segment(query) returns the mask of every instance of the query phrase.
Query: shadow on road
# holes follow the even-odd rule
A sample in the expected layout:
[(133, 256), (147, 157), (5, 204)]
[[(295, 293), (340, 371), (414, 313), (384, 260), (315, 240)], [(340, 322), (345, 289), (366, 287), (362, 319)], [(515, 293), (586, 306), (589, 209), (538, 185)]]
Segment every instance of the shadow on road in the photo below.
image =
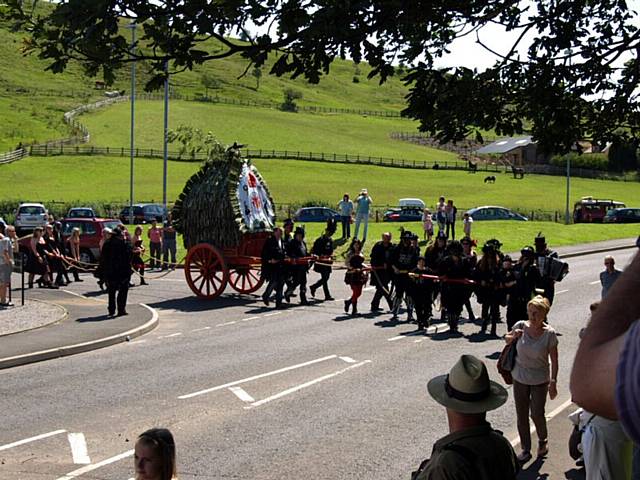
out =
[(106, 313), (105, 314), (91, 317), (84, 317), (76, 319), (76, 322), (82, 323), (93, 322), (105, 321), (114, 319), (115, 317), (111, 318), (110, 319)]
[[(148, 304), (153, 308), (170, 309), (185, 312), (198, 312), (222, 309), (227, 307), (244, 306), (255, 303), (256, 299), (252, 297), (236, 295), (227, 295), (219, 297), (213, 300), (205, 300), (191, 295), (186, 297), (165, 300)], [(259, 313), (270, 309), (264, 307), (255, 310)]]

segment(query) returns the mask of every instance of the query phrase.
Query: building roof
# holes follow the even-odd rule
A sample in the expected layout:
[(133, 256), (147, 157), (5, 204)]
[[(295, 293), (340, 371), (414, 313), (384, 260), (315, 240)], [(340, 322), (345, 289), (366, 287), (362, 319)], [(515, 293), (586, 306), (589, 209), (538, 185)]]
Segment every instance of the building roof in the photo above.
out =
[(522, 137), (509, 137), (498, 140), (483, 147), (475, 151), (476, 154), (496, 154), (507, 153), (516, 149), (536, 143), (532, 141), (532, 136), (524, 136)]

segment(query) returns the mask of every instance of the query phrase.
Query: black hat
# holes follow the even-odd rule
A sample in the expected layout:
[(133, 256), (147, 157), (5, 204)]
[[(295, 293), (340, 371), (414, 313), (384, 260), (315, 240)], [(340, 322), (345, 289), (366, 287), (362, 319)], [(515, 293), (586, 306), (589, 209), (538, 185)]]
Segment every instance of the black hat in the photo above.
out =
[(284, 219), (283, 226), (293, 226), (294, 224), (293, 220), (290, 218)]
[(413, 239), (414, 235), (411, 231), (406, 230), (402, 232), (401, 239)]
[(468, 236), (464, 236), (460, 241), (462, 244), (467, 243), (472, 244), (472, 239)]
[(417, 261), (426, 261), (425, 257), (421, 255), (421, 257), (420, 255), (417, 259)]
[(296, 235), (300, 234), (304, 236), (305, 235), (305, 231), (304, 228), (300, 227), (296, 227), (294, 233), (294, 235)]
[(512, 259), (510, 255), (505, 255), (503, 258), (503, 262), (512, 262)]
[(542, 235), (542, 232), (539, 232), (537, 236), (535, 237), (534, 242), (536, 245), (541, 244), (546, 244), (546, 239), (544, 235)]
[(442, 239), (446, 241), (447, 240), (447, 236), (446, 235), (443, 231), (439, 231), (436, 237), (436, 239)]
[(485, 246), (489, 245), (493, 247), (495, 250), (499, 250), (502, 246), (503, 245), (498, 239), (492, 238), (494, 239), (490, 239), (485, 242)]
[(462, 245), (459, 241), (455, 240), (453, 240), (447, 245), (446, 250), (446, 252), (450, 255), (455, 255), (459, 256), (463, 254), (463, 249)]
[(535, 252), (534, 248), (530, 246), (525, 246), (520, 252), (522, 256), (534, 256)]

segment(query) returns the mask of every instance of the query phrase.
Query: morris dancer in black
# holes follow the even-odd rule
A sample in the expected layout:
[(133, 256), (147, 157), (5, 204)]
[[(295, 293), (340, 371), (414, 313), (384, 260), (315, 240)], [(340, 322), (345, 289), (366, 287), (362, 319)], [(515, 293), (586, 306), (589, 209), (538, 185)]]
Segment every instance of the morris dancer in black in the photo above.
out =
[(382, 310), (380, 307), (380, 299), (385, 298), (390, 310), (394, 307), (389, 289), (389, 283), (391, 279), (391, 255), (394, 247), (391, 241), (391, 233), (386, 232), (382, 234), (382, 240), (377, 242), (373, 247), (371, 251), (371, 266), (372, 270), (370, 278), (370, 284), (376, 288), (371, 304), (371, 312), (377, 312)]
[(536, 264), (540, 273), (540, 278), (537, 286), (544, 290), (544, 297), (548, 299), (552, 305), (555, 293), (555, 280), (548, 274), (544, 268), (545, 262), (552, 258), (558, 258), (558, 253), (549, 249), (547, 245), (545, 237), (540, 233), (534, 238), (535, 248), (535, 256)]
[(272, 293), (275, 289), (275, 294), (276, 308), (282, 308), (282, 304), (284, 281), (284, 267), (285, 251), (284, 242), (282, 238), (282, 229), (276, 226), (272, 234), (264, 244), (261, 257), (262, 263), (261, 275), (268, 283), (266, 288), (262, 296), (263, 302), (269, 307), (269, 300)]
[(107, 287), (108, 295), (108, 310), (109, 316), (114, 316), (117, 308), (117, 316), (127, 315), (126, 309), (126, 305), (130, 281), (132, 272), (131, 268), (132, 250), (130, 243), (125, 241), (122, 230), (117, 226), (110, 237), (103, 245), (100, 260), (100, 268)]
[[(430, 274), (438, 275), (440, 270), (440, 266), (444, 258), (447, 239), (443, 231), (436, 236), (436, 241), (425, 250), (425, 258), (426, 266)], [(431, 301), (433, 302), (440, 292), (440, 284), (435, 282), (432, 286), (433, 290)], [(442, 310), (442, 320), (445, 316), (445, 312)]]
[[(441, 288), (441, 300), (444, 308), (451, 333), (455, 334), (459, 333), (458, 328), (459, 319), (464, 303), (471, 293), (471, 287), (462, 283), (443, 281)], [(451, 280), (463, 280), (470, 278), (470, 267), (468, 261), (464, 259), (462, 245), (457, 241), (451, 241), (447, 247), (445, 256), (441, 264), (441, 275)]]
[[(294, 223), (291, 218), (288, 218), (283, 221), (283, 238), (285, 250), (286, 252), (290, 242), (293, 240)], [(295, 296), (295, 287), (292, 288), (294, 271), (290, 265), (284, 265), (284, 279), (286, 290), (291, 290), (289, 297)]]
[(352, 241), (347, 253), (346, 263), (347, 271), (345, 275), (345, 283), (351, 286), (352, 294), (350, 299), (345, 300), (344, 305), (345, 314), (349, 312), (349, 307), (352, 307), (352, 316), (358, 315), (357, 302), (362, 293), (363, 287), (366, 283), (368, 279), (368, 275), (364, 268), (364, 257), (361, 252), (362, 246), (362, 242), (355, 237)]
[(488, 240), (482, 248), (483, 255), (477, 265), (473, 278), (478, 282), (476, 288), (476, 294), (478, 298), (478, 302), (482, 304), (482, 324), (480, 333), (484, 334), (490, 321), (491, 323), (491, 335), (495, 336), (498, 322), (500, 318), (500, 260), (499, 253), (496, 249), (496, 243)]
[(512, 331), (514, 323), (528, 318), (527, 309), (527, 304), (535, 294), (536, 285), (540, 282), (540, 274), (535, 264), (535, 252), (532, 246), (527, 246), (521, 250), (521, 256), (519, 262), (513, 267), (513, 276), (516, 280), (505, 283), (505, 287), (510, 289), (510, 292), (507, 307), (507, 327), (508, 331)]
[(318, 288), (322, 286), (326, 301), (333, 300), (328, 287), (328, 283), (332, 270), (332, 260), (329, 258), (333, 255), (334, 249), (331, 237), (335, 232), (335, 223), (329, 224), (323, 235), (314, 242), (311, 253), (318, 257), (325, 257), (314, 264), (314, 270), (321, 275), (320, 280), (310, 286), (311, 297), (315, 297), (315, 293)]
[[(477, 265), (477, 255), (473, 248), (475, 245), (475, 243), (470, 237), (466, 236), (461, 239), (461, 243), (463, 247), (463, 254), (470, 267), (472, 272), (474, 271)], [(467, 312), (469, 322), (475, 322), (476, 318), (471, 305), (470, 297), (466, 301), (464, 306)]]
[(289, 303), (294, 290), (299, 286), (300, 288), (300, 305), (309, 305), (306, 296), (308, 263), (300, 264), (295, 263), (295, 259), (303, 258), (308, 256), (307, 246), (304, 240), (305, 233), (303, 228), (297, 227), (293, 238), (286, 245), (286, 254), (294, 262), (287, 267), (290, 273), (291, 283), (284, 294), (285, 300)]
[[(391, 260), (392, 268), (394, 273), (393, 280), (395, 287), (395, 295), (393, 307), (393, 320), (397, 319), (400, 308), (410, 282), (408, 274), (416, 267), (418, 255), (416, 250), (412, 245), (413, 233), (406, 231), (401, 234), (401, 241), (394, 249), (392, 253)], [(408, 316), (407, 321), (412, 321), (409, 303), (406, 299)]]
[(433, 280), (419, 277), (430, 273), (426, 266), (425, 258), (421, 256), (418, 259), (416, 268), (413, 269), (410, 276), (411, 282), (409, 285), (409, 294), (413, 301), (415, 308), (418, 325), (418, 330), (423, 330), (430, 325), (430, 321), (432, 314)]

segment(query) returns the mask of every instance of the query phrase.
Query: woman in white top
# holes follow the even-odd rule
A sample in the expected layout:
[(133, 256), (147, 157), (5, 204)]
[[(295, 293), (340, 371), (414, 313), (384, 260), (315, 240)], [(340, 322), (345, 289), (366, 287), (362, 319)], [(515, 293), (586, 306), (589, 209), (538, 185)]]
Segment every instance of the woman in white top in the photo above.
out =
[(545, 407), (547, 392), (552, 401), (557, 395), (558, 355), (558, 341), (555, 330), (545, 322), (550, 308), (549, 300), (541, 296), (536, 296), (527, 304), (528, 320), (517, 322), (505, 338), (508, 344), (517, 341), (516, 347), (517, 351), (515, 365), (512, 372), (513, 380), (513, 391), (517, 417), (517, 424), (522, 450), (517, 459), (523, 464), (531, 460), (531, 438), (529, 420), (529, 411), (536, 428), (539, 441), (537, 456), (542, 457), (548, 453), (547, 436), (547, 428), (545, 416)]

